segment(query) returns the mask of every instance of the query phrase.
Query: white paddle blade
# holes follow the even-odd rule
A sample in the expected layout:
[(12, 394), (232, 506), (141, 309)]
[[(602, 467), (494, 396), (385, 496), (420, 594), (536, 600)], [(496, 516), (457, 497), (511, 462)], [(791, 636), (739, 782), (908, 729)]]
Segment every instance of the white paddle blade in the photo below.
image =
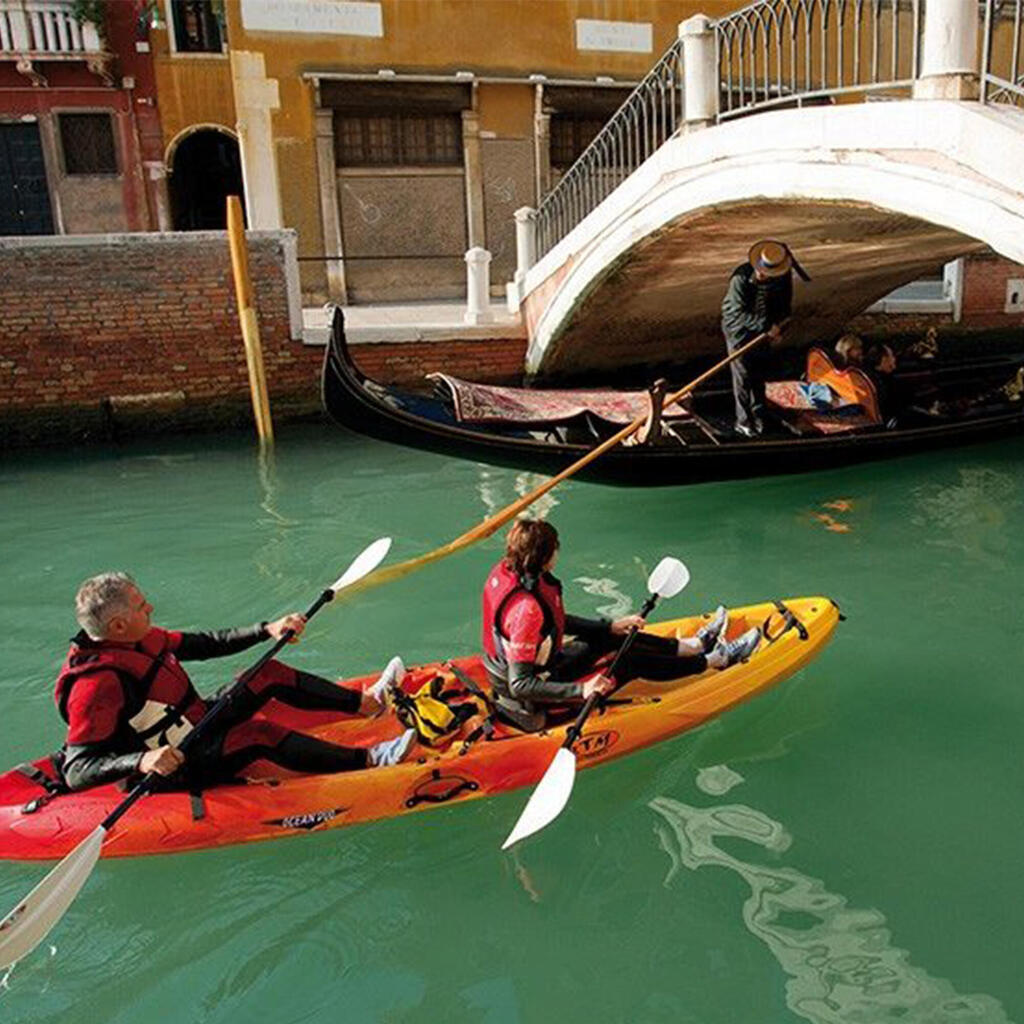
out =
[(392, 539), (388, 537), (383, 537), (370, 544), (352, 563), (342, 576), (329, 588), (335, 593), (365, 576), (378, 566), (386, 556), (392, 544)]
[(666, 556), (659, 563), (652, 572), (647, 585), (649, 593), (656, 594), (661, 598), (671, 598), (684, 589), (690, 581), (690, 572), (682, 561), (670, 556)]
[(502, 846), (502, 850), (508, 849), (519, 841), (541, 830), (558, 816), (566, 805), (572, 793), (576, 769), (576, 757), (572, 750), (560, 747), (544, 775), (531, 795), (520, 817)]
[(97, 861), (107, 831), (99, 826), (51, 871), (24, 900), (0, 921), (0, 970), (5, 969), (23, 958), (41, 942), (62, 917), (87, 880)]

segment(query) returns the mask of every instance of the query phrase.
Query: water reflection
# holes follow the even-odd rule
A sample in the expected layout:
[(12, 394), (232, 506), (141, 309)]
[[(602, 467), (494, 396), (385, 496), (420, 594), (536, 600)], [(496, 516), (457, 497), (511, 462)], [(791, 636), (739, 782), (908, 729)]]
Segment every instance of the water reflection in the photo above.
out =
[[(478, 493), (489, 517), (500, 511), (518, 497), (523, 497), (549, 479), (547, 475), (529, 472), (517, 472), (512, 479), (513, 496), (508, 494), (508, 485), (511, 472), (479, 464), (479, 480), (477, 486)], [(539, 497), (530, 507), (528, 513), (533, 518), (546, 518), (553, 509), (560, 503), (553, 491)]]
[(960, 550), (970, 555), (990, 568), (1002, 570), (1010, 539), (1007, 527), (1010, 511), (1020, 505), (1020, 484), (1009, 474), (985, 466), (961, 467), (957, 484), (928, 483), (917, 488), (912, 492), (916, 510), (911, 522), (928, 530), (927, 544)]
[(632, 598), (620, 590), (616, 580), (605, 577), (597, 577), (579, 576), (573, 578), (573, 582), (579, 583), (586, 594), (608, 599), (607, 603), (596, 606), (595, 610), (599, 614), (614, 619), (624, 616), (634, 610), (634, 602)]
[(987, 995), (959, 995), (948, 980), (933, 977), (909, 962), (909, 953), (893, 945), (883, 914), (877, 910), (849, 908), (845, 896), (827, 891), (823, 883), (792, 868), (749, 863), (718, 848), (716, 838), (743, 839), (775, 852), (787, 851), (792, 839), (782, 825), (761, 812), (740, 804), (698, 808), (667, 797), (657, 797), (648, 804), (663, 820), (656, 822), (656, 832), (672, 863), (664, 882), (667, 888), (683, 867), (691, 869), (711, 865), (732, 869), (748, 883), (752, 891), (742, 910), (745, 926), (766, 944), (790, 979), (785, 989), (788, 1007), (814, 1024), (831, 1024), (893, 1020), (934, 1024), (962, 1024), (967, 1021), (999, 1024), (1008, 1020), (999, 1001)]

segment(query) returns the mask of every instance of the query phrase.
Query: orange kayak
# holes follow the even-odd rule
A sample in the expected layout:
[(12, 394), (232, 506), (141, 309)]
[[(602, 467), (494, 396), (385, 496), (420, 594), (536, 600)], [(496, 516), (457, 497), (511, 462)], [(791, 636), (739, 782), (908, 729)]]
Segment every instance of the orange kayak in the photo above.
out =
[[(289, 836), (387, 818), (510, 791), (537, 784), (564, 738), (568, 723), (530, 735), (499, 725), (491, 737), (466, 746), (459, 738), (442, 750), (419, 748), (419, 755), (396, 766), (330, 775), (266, 778), (208, 789), (198, 795), (164, 791), (149, 795), (114, 827), (102, 850), (109, 857), (171, 853)], [(839, 619), (838, 607), (826, 597), (810, 597), (737, 608), (730, 612), (730, 639), (756, 624), (766, 636), (750, 661), (674, 682), (633, 681), (618, 692), (603, 714), (592, 714), (575, 746), (580, 769), (604, 763), (692, 729), (794, 673), (817, 655), (831, 636)], [(19, 768), (0, 775), (0, 859), (59, 859), (72, 850), (125, 796), (115, 784), (50, 796), (44, 787)], [(339, 718), (320, 712), (304, 712), (271, 703), (265, 710), (268, 717), (331, 741), (359, 747), (398, 734), (403, 728), (390, 713), (374, 719)], [(411, 668), (403, 685), (410, 693), (452, 664), (484, 687), (486, 676), (478, 656)], [(689, 636), (710, 616), (704, 615), (649, 625), (649, 631), (668, 636)], [(351, 687), (368, 687), (376, 676), (345, 681)], [(43, 774), (53, 771), (48, 757), (33, 763)], [(510, 809), (510, 825), (518, 811)]]

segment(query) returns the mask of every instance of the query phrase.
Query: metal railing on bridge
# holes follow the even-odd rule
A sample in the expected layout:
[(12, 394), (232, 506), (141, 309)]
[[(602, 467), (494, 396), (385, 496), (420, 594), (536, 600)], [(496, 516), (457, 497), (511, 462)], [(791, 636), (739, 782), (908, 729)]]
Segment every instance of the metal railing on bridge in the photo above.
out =
[(993, 103), (1008, 103), (1024, 108), (1024, 0), (985, 0), (985, 14), (981, 76), (981, 101)]
[(537, 254), (541, 255), (550, 249), (678, 130), (683, 117), (681, 42), (677, 39), (629, 96), (623, 104), (540, 204), (535, 215)]
[[(703, 117), (719, 122), (768, 109), (858, 100), (895, 99), (913, 95), (915, 83), (923, 76), (922, 40), (927, 12), (925, 0), (759, 0), (711, 24), (718, 83), (716, 109)], [(535, 259), (548, 252), (685, 123), (682, 40), (676, 40), (550, 193), (543, 199), (534, 215)], [(983, 26), (980, 74), (981, 101), (1024, 105), (1024, 0), (978, 0), (978, 17)]]
[(831, 102), (833, 97), (845, 94), (879, 94), (889, 98), (909, 94), (919, 73), (919, 47), (922, 7), (920, 0), (761, 0), (717, 21), (715, 25), (721, 91), (719, 121), (769, 107)]

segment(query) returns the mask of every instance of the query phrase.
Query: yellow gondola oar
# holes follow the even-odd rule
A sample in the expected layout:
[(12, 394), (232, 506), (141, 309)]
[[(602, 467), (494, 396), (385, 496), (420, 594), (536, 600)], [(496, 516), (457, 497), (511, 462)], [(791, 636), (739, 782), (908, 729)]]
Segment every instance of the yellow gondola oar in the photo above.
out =
[[(372, 572), (355, 585), (344, 591), (347, 596), (367, 588), (399, 579), (427, 565), (440, 560), (492, 535), (504, 525), (560, 483), (639, 430), (646, 420), (645, 415), (639, 417), (588, 452), (578, 460), (525, 495), (516, 500), (478, 525), (448, 543), (425, 554)], [(704, 382), (768, 337), (769, 333), (765, 332), (747, 342), (686, 385), (663, 399), (665, 407), (686, 397)]]

